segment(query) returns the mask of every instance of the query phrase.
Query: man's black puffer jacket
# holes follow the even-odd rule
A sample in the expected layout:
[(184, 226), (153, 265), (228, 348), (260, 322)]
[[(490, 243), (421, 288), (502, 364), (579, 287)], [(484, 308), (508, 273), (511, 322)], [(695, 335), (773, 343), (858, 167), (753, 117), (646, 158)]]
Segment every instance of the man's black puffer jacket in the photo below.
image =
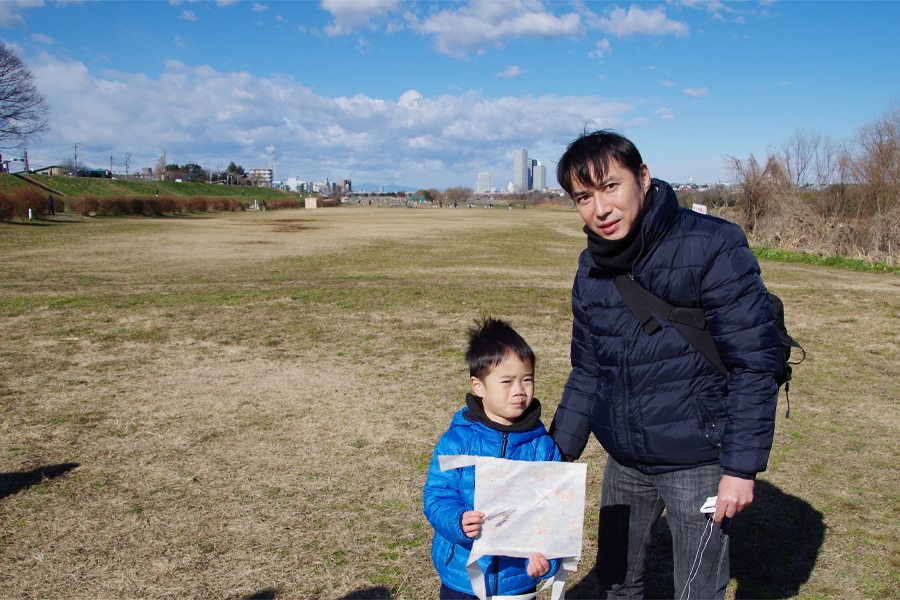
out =
[(572, 369), (550, 431), (563, 454), (572, 459), (581, 455), (591, 430), (614, 460), (647, 473), (660, 473), (720, 462), (726, 474), (747, 477), (765, 470), (773, 437), (778, 387), (774, 377), (783, 368), (778, 330), (756, 260), (740, 227), (726, 221), (679, 208), (673, 189), (665, 182), (652, 180), (658, 188), (651, 207), (640, 227), (644, 246), (632, 269), (634, 280), (672, 305), (693, 308), (702, 306), (720, 354), (730, 373), (727, 381), (675, 328), (659, 318), (663, 329), (648, 337), (624, 303), (613, 282), (614, 272), (598, 268), (586, 249), (581, 255), (573, 288), (572, 305), (574, 318), (571, 351)]

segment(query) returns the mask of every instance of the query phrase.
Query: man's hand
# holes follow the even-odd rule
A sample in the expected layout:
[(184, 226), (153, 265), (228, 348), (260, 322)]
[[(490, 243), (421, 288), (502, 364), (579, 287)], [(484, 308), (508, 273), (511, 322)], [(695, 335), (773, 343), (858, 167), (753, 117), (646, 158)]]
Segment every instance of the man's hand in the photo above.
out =
[(718, 493), (714, 518), (716, 523), (721, 523), (724, 517), (732, 518), (753, 502), (754, 480), (740, 478), (727, 475), (723, 475), (718, 487)]
[(479, 511), (467, 511), (462, 514), (461, 521), (462, 529), (467, 538), (474, 538), (480, 533), (481, 526), (484, 521), (484, 513)]
[(547, 559), (539, 552), (534, 552), (530, 555), (526, 570), (528, 575), (533, 578), (537, 578), (542, 577), (550, 571), (551, 566)]

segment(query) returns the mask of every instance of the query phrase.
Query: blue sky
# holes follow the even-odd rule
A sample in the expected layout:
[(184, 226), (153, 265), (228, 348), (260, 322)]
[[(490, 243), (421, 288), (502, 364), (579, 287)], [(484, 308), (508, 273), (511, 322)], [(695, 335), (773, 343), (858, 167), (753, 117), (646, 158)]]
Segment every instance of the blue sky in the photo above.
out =
[(846, 140), (900, 98), (900, 44), (893, 33), (900, 17), (899, 2), (555, 2), (507, 0), (496, 2), (405, 2), (400, 0), (207, 2), (6, 0), (0, 4), (0, 39), (26, 61), (51, 108), (50, 130), (28, 146), (30, 164), (40, 168), (71, 156), (74, 142), (87, 165), (123, 171), (125, 152), (131, 152), (131, 170), (151, 166), (166, 149), (168, 161), (223, 168), (232, 160), (246, 168), (269, 166), (267, 149), (275, 147), (276, 178), (330, 179), (424, 187), (473, 186), (479, 171), (492, 172), (494, 187), (505, 187), (512, 177), (512, 151), (521, 147), (548, 166), (548, 181), (564, 146), (585, 129), (614, 128), (635, 140), (654, 176), (676, 182), (730, 180), (724, 156), (763, 155), (799, 128)]

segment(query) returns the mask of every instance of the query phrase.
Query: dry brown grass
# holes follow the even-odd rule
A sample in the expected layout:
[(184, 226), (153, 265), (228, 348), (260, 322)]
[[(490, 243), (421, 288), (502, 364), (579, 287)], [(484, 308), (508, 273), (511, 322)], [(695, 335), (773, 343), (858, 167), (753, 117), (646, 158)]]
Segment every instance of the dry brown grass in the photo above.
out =
[[(0, 434), (0, 595), (25, 597), (396, 598), (434, 598), (439, 584), (429, 558), (431, 529), (421, 513), (421, 488), (433, 445), (461, 404), (466, 382), (461, 353), (465, 327), (482, 312), (508, 317), (538, 354), (538, 391), (549, 422), (568, 372), (569, 286), (583, 241), (577, 215), (570, 212), (347, 208), (162, 218), (78, 219), (39, 226), (0, 225)], [(737, 574), (731, 596), (888, 597), (898, 586), (897, 476), (900, 278), (768, 263), (763, 277), (786, 302), (789, 327), (810, 351), (810, 360), (796, 371), (792, 420), (780, 419), (770, 471), (761, 476), (761, 508), (747, 516), (733, 559)], [(588, 529), (595, 526), (603, 454), (594, 442), (584, 458), (590, 463)], [(585, 597), (595, 537), (589, 531), (573, 597)], [(792, 541), (819, 533), (820, 545), (791, 546)], [(665, 591), (664, 564), (650, 584)]]

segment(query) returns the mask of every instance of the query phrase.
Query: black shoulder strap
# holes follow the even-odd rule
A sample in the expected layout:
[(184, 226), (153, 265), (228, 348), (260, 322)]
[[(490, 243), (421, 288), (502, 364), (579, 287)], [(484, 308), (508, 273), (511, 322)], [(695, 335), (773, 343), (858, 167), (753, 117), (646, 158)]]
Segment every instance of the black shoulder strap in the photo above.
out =
[(653, 317), (654, 313), (668, 322), (686, 338), (688, 342), (724, 376), (728, 377), (728, 371), (719, 354), (712, 335), (707, 326), (704, 311), (700, 308), (693, 309), (673, 306), (650, 292), (637, 283), (630, 274), (622, 273), (613, 277), (616, 287), (628, 307), (648, 335), (652, 335), (661, 329), (659, 322)]

